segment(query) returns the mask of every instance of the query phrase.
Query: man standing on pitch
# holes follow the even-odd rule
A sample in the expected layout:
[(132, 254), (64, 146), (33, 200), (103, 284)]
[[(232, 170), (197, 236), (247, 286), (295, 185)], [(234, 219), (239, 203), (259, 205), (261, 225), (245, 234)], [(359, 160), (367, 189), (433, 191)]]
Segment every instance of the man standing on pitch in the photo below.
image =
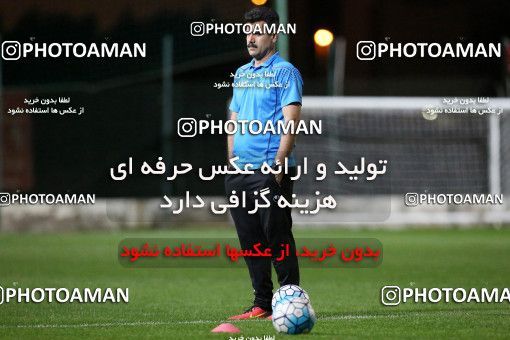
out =
[[(254, 244), (261, 243), (260, 249), (270, 248), (272, 257), (244, 257), (248, 268), (255, 296), (253, 305), (242, 314), (233, 316), (229, 319), (267, 318), (271, 316), (271, 304), (273, 285), (271, 278), (271, 262), (275, 269), (280, 285), (293, 284), (299, 285), (299, 270), (294, 238), (291, 230), (292, 222), (290, 207), (280, 208), (277, 203), (279, 195), (283, 195), (290, 202), (292, 198), (293, 184), (290, 178), (295, 171), (296, 162), (292, 153), (296, 134), (288, 133), (271, 133), (251, 134), (238, 128), (236, 134), (228, 136), (228, 158), (238, 157), (235, 164), (243, 170), (246, 164), (251, 164), (255, 174), (230, 174), (225, 177), (226, 195), (246, 193), (247, 200), (246, 207), (230, 208), (242, 249), (254, 249)], [(278, 121), (288, 122), (293, 121), (296, 127), (300, 117), (303, 83), (298, 70), (290, 63), (282, 59), (276, 49), (278, 35), (264, 29), (272, 25), (279, 27), (279, 15), (271, 9), (264, 7), (256, 7), (245, 14), (245, 20), (253, 29), (246, 37), (247, 49), (252, 61), (240, 67), (236, 72), (234, 82), (240, 86), (234, 86), (233, 97), (229, 108), (232, 120), (259, 121), (264, 127), (269, 120), (276, 127)], [(270, 188), (269, 200), (271, 205), (266, 208), (260, 208), (253, 214), (248, 213), (255, 208), (255, 200), (260, 197), (253, 193), (265, 188)], [(288, 174), (263, 174), (260, 168), (264, 162), (275, 168), (284, 163), (287, 157), (289, 169)], [(277, 260), (282, 250), (287, 244), (289, 248), (288, 256)], [(264, 82), (262, 88), (254, 83)]]

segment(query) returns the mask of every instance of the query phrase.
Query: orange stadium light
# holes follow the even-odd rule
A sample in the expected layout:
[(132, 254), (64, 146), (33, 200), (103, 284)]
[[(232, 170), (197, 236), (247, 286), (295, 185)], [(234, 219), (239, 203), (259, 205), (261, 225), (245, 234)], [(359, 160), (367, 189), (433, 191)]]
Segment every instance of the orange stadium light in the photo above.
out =
[(251, 2), (255, 5), (262, 5), (266, 4), (267, 0), (251, 0)]
[(334, 39), (333, 33), (326, 29), (320, 29), (315, 32), (314, 36), (314, 40), (315, 44), (321, 47), (325, 47), (330, 46)]

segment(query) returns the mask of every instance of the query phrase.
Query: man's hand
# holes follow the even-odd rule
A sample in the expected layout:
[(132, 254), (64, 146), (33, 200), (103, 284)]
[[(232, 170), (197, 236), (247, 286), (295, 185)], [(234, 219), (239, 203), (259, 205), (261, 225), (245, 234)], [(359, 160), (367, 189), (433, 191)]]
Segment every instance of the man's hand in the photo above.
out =
[[(289, 133), (281, 136), (280, 144), (275, 158), (275, 162), (280, 168), (284, 163), (285, 158), (290, 155), (294, 146), (296, 135)], [(296, 127), (300, 120), (301, 106), (292, 104), (286, 106), (282, 108), (284, 119), (286, 124), (290, 121), (294, 122)], [(283, 169), (279, 174), (275, 175), (276, 181), (280, 186), (283, 178)]]
[[(234, 157), (233, 151), (234, 141), (234, 135), (230, 134), (227, 137), (227, 161)], [(237, 112), (232, 112), (231, 111), (229, 120), (237, 120)], [(229, 162), (228, 162), (229, 164), (231, 163)]]
[(283, 174), (284, 176), (283, 172), (278, 173), (280, 174), (275, 174), (275, 178), (277, 183), (281, 186), (282, 178), (283, 180)]

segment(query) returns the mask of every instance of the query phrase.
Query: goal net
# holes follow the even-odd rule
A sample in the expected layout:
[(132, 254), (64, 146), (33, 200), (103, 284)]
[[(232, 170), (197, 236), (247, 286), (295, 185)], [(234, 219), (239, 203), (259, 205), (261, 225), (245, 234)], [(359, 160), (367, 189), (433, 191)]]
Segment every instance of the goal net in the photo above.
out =
[[(348, 179), (353, 175), (345, 174), (339, 175), (329, 171), (326, 179), (319, 181), (313, 176), (303, 176), (295, 185), (295, 192), (310, 195), (318, 191), (331, 194), (339, 199), (337, 209), (314, 216), (307, 216), (294, 211), (295, 222), (310, 224), (360, 223), (413, 224), (473, 224), (510, 222), (510, 215), (503, 196), (510, 190), (510, 120), (507, 115), (510, 108), (510, 99), (479, 97), (468, 98), (386, 97), (303, 97), (302, 120), (322, 121), (322, 134), (298, 136), (296, 158), (301, 161), (306, 156), (309, 168), (322, 161), (329, 169), (338, 170), (339, 160), (349, 171), (362, 169), (361, 158), (365, 160), (365, 168), (357, 180)], [(375, 164), (381, 170), (379, 160), (387, 160), (386, 172), (371, 180), (367, 164)], [(490, 197), (503, 197), (503, 204), (481, 204), (469, 203), (473, 196), (490, 201)], [(406, 194), (417, 195), (425, 202), (406, 202)]]

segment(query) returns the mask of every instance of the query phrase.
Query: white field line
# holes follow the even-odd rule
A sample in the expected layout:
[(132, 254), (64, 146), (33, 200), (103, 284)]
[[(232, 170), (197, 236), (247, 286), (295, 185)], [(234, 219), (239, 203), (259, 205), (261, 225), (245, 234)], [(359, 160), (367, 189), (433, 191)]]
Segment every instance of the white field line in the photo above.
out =
[[(269, 321), (264, 319), (252, 319), (250, 320), (200, 320), (178, 321), (150, 321), (128, 322), (87, 323), (77, 324), (33, 324), (11, 325), (0, 324), (0, 328), (40, 329), (43, 328), (90, 328), (113, 327), (146, 326), (171, 325), (204, 324), (212, 324), (224, 322), (231, 322), (238, 323), (258, 321)], [(510, 315), (510, 313), (499, 309), (479, 309), (475, 310), (464, 310), (436, 311), (432, 310), (428, 311), (402, 311), (401, 313), (385, 314), (361, 314), (343, 315), (318, 317), (318, 321), (350, 320), (357, 319), (373, 319), (396, 318), (401, 318), (417, 316), (436, 315), (442, 315), (451, 316), (463, 314), (471, 314), (475, 312), (494, 315)]]
[(467, 315), (475, 313), (484, 313), (484, 315), (510, 315), (510, 313), (500, 309), (478, 309), (474, 310), (442, 310), (436, 311), (432, 310), (428, 311), (401, 311), (400, 313), (386, 314), (370, 314), (362, 315), (364, 314), (347, 315), (327, 316), (319, 318), (317, 320), (327, 321), (340, 320), (359, 319), (396, 318), (417, 317), (431, 315), (456, 316), (463, 315)]

